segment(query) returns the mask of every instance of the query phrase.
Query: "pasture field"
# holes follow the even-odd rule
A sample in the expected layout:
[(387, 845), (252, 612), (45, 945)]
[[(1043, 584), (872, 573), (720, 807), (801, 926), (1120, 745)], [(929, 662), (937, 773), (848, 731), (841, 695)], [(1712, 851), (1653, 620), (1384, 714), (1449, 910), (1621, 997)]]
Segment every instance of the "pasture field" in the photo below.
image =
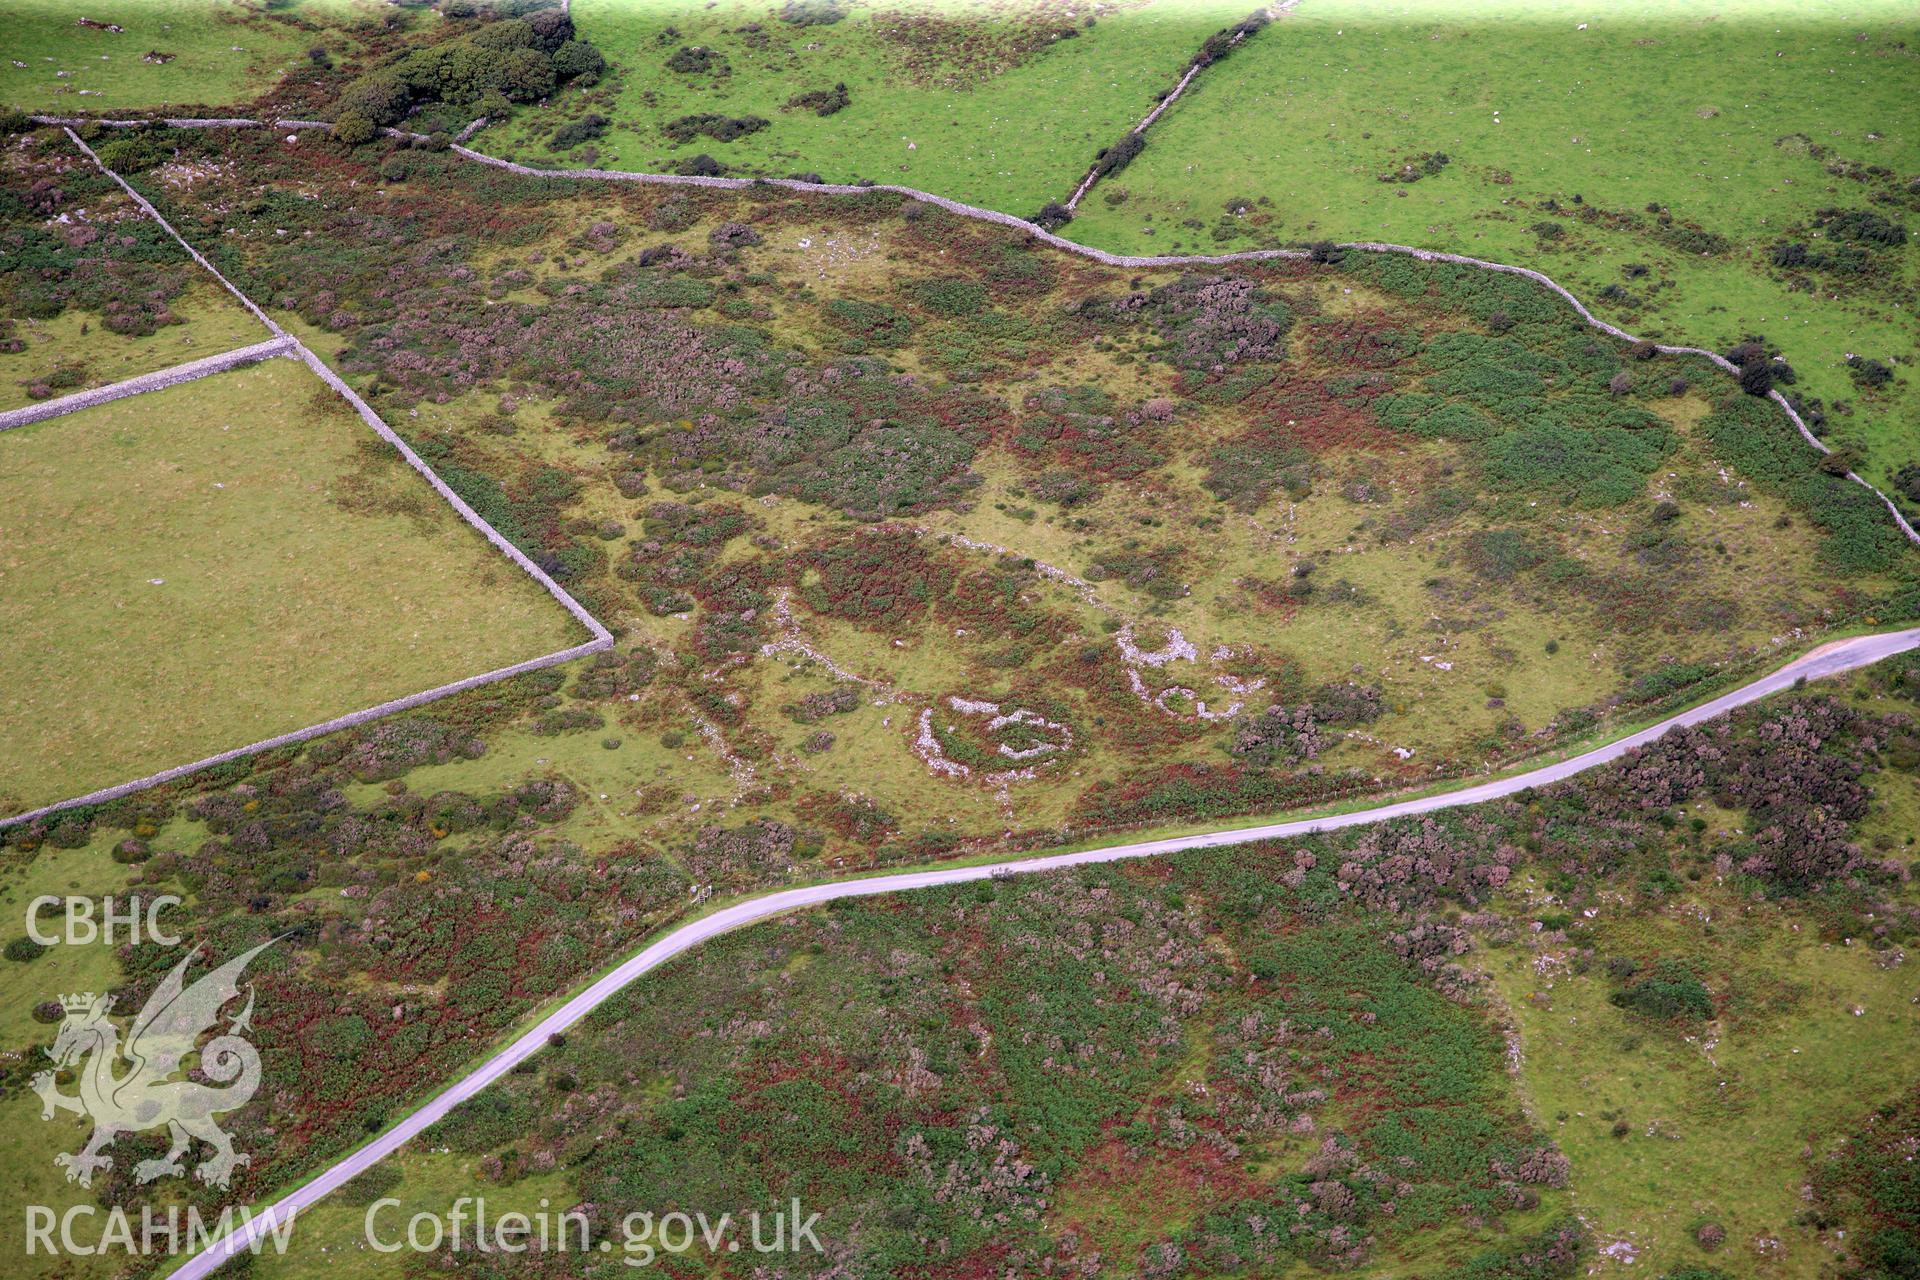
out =
[(1810, 937), (1800, 912), (1734, 908), (1714, 913), (1723, 923), (1712, 935), (1674, 916), (1611, 918), (1582, 931), (1579, 942), (1603, 955), (1684, 955), (1704, 971), (1713, 970), (1743, 1009), (1707, 1034), (1673, 1035), (1608, 1002), (1613, 984), (1599, 968), (1577, 971), (1572, 949), (1552, 948), (1489, 957), (1495, 980), (1518, 1024), (1522, 1082), (1546, 1127), (1580, 1172), (1573, 1198), (1601, 1238), (1626, 1242), (1639, 1265), (1658, 1275), (1702, 1256), (1692, 1233), (1713, 1221), (1727, 1233), (1729, 1260), (1766, 1257), (1755, 1245), (1771, 1238), (1788, 1242), (1764, 1269), (1769, 1276), (1817, 1278), (1831, 1265), (1831, 1254), (1806, 1232), (1787, 1229), (1804, 1210), (1805, 1147), (1845, 1134), (1867, 1110), (1910, 1085), (1915, 1026), (1909, 979), (1886, 956), (1830, 938)]
[[(1153, 129), (1145, 152), (1086, 199), (1067, 235), (1129, 253), (1212, 252), (1318, 239), (1391, 241), (1532, 266), (1553, 276), (1610, 321), (1647, 338), (1724, 349), (1756, 334), (1785, 356), (1800, 378), (1788, 393), (1822, 402), (1829, 442), (1862, 450), (1878, 484), (1920, 458), (1915, 303), (1920, 257), (1910, 234), (1890, 244), (1833, 215), (1865, 214), (1914, 230), (1920, 135), (1911, 104), (1920, 89), (1920, 28), (1911, 5), (1745, 2), (1705, 8), (1648, 0), (1592, 12), (1574, 4), (1526, 2), (1464, 8), (1398, 0), (1336, 0), (1300, 6), (1201, 77)], [(1880, 361), (1896, 374), (1878, 388), (1856, 380), (1848, 355)]]
[(379, 16), (381, 7), (369, 0), (285, 0), (256, 4), (233, 0), (109, 0), (80, 7), (69, 0), (5, 0), (0, 5), (0, 32), (4, 32), (5, 60), (0, 62), (0, 105), (20, 111), (77, 115), (192, 105), (238, 104), (272, 87), (286, 70), (307, 66), (310, 46), (332, 42), (339, 29)]
[(302, 367), (279, 359), (0, 434), (2, 619), (9, 638), (0, 679), (0, 724), (10, 745), (0, 786), (8, 813), (50, 803), (570, 644), (573, 624), (546, 594), (485, 545)]
[[(1025, 216), (1071, 189), (1098, 149), (1143, 117), (1211, 33), (1246, 16), (1247, 6), (1225, 0), (1135, 0), (1117, 5), (966, 3), (797, 5), (731, 0), (713, 6), (586, 0), (572, 8), (578, 33), (601, 49), (614, 68), (601, 86), (564, 92), (552, 105), (480, 135), (483, 149), (534, 164), (594, 163), (602, 167), (665, 171), (703, 152), (740, 173), (780, 176), (811, 172), (831, 181), (897, 182)], [(766, 121), (755, 131), (723, 141), (708, 131), (675, 141), (675, 122), (701, 118)], [(601, 135), (555, 141), (555, 132), (592, 114), (609, 122)], [(845, 15), (829, 23), (786, 21), (781, 14), (826, 10)], [(847, 103), (822, 116), (837, 87), (844, 87)], [(811, 93), (828, 95), (813, 105), (800, 100)]]
[[(1203, 74), (1152, 129), (1145, 152), (1094, 190), (1065, 234), (1127, 253), (1215, 252), (1325, 240), (1383, 240), (1525, 264), (1549, 272), (1612, 322), (1652, 339), (1724, 349), (1757, 336), (1793, 368), (1793, 387), (1834, 445), (1860, 452), (1865, 473), (1884, 488), (1920, 457), (1914, 316), (1920, 254), (1901, 230), (1913, 221), (1920, 146), (1907, 105), (1920, 89), (1920, 32), (1909, 5), (1743, 0), (1706, 10), (1665, 0), (1637, 0), (1596, 15), (1564, 0), (1520, 0), (1471, 8), (1401, 0), (1335, 0), (1295, 7)], [(798, 26), (776, 5), (652, 6), (589, 3), (574, 9), (580, 34), (605, 49), (617, 72), (482, 136), (486, 148), (527, 162), (670, 171), (704, 153), (735, 173), (894, 181), (1023, 216), (1070, 194), (1096, 153), (1116, 140), (1178, 76), (1205, 37), (1247, 15), (1222, 5), (1157, 4), (1103, 13), (1073, 41), (1032, 37), (1072, 26), (1077, 10), (845, 6), (843, 21)], [(839, 85), (849, 102), (823, 118), (806, 104)]]
[(79, 311), (68, 311), (50, 319), (17, 321), (13, 333), (22, 349), (0, 359), (0, 368), (10, 380), (0, 384), (0, 410), (19, 408), (51, 395), (63, 395), (120, 381), (263, 341), (268, 336), (256, 320), (215, 284), (194, 285), (168, 306), (179, 321), (148, 334), (117, 335)]

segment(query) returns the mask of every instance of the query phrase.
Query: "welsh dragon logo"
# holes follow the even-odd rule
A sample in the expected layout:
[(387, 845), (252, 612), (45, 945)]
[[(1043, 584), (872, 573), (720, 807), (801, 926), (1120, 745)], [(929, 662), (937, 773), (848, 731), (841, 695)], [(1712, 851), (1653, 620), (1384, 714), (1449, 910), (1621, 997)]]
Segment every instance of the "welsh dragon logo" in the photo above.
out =
[[(38, 1072), (31, 1085), (43, 1102), (43, 1121), (62, 1109), (92, 1118), (96, 1129), (82, 1150), (54, 1157), (70, 1181), (90, 1188), (94, 1173), (113, 1164), (104, 1152), (119, 1134), (167, 1127), (171, 1144), (164, 1158), (141, 1160), (134, 1168), (139, 1184), (185, 1172), (181, 1159), (196, 1138), (214, 1151), (195, 1166), (195, 1176), (211, 1186), (226, 1188), (236, 1165), (249, 1163), (249, 1155), (237, 1152), (215, 1117), (246, 1105), (262, 1079), (258, 1052), (242, 1033), (249, 1031), (254, 999), (250, 983), (245, 1005), (222, 1032), (199, 1049), (198, 1072), (223, 1088), (174, 1077), (204, 1032), (215, 1027), (223, 1008), (240, 994), (240, 974), (272, 940), (236, 957), (186, 987), (184, 974), (200, 950), (195, 947), (163, 980), (120, 1042), (121, 1029), (109, 1016), (113, 997), (87, 994), (60, 997), (66, 1015), (53, 1046), (46, 1051), (58, 1068), (76, 1067), (79, 1092), (75, 1097), (57, 1092), (55, 1070)], [(115, 1074), (123, 1059), (130, 1069)]]

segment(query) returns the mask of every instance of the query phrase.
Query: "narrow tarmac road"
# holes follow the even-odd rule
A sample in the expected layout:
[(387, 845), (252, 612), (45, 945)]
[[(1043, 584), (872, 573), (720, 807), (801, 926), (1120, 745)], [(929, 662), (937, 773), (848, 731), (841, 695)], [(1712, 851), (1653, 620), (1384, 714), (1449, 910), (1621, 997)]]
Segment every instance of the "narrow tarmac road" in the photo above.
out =
[(172, 1272), (174, 1280), (200, 1280), (269, 1231), (269, 1222), (284, 1222), (393, 1152), (546, 1045), (550, 1036), (571, 1026), (636, 979), (717, 935), (785, 913), (841, 899), (964, 883), (1009, 874), (1028, 874), (1268, 839), (1289, 838), (1484, 802), (1571, 778), (1653, 742), (1672, 728), (1700, 723), (1793, 685), (1795, 681), (1838, 675), (1920, 647), (1920, 628), (1834, 642), (1727, 694), (1622, 739), (1569, 759), (1456, 791), (1393, 802), (1347, 814), (1118, 845), (1105, 848), (971, 866), (895, 874), (768, 893), (681, 926), (626, 960), (393, 1128), (263, 1211), (246, 1229), (233, 1232)]

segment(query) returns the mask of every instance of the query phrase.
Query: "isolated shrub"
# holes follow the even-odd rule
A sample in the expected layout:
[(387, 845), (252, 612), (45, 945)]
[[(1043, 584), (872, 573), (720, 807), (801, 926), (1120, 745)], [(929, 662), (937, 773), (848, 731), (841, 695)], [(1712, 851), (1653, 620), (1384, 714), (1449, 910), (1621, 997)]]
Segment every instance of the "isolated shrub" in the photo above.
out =
[(727, 167), (709, 154), (703, 153), (677, 162), (673, 171), (683, 176), (723, 176), (727, 171)]
[(344, 145), (352, 147), (362, 145), (373, 140), (378, 131), (374, 121), (357, 111), (348, 111), (338, 117), (331, 130), (333, 137)]
[(1039, 210), (1029, 221), (1048, 231), (1056, 231), (1073, 220), (1073, 212), (1060, 202), (1050, 202)]
[(710, 113), (683, 116), (667, 122), (661, 126), (663, 132), (675, 143), (684, 144), (699, 136), (705, 136), (721, 142), (733, 141), (766, 128), (771, 122), (760, 116), (731, 117)]
[(785, 104), (786, 110), (810, 110), (820, 117), (831, 116), (851, 104), (850, 94), (845, 82), (837, 83), (830, 89), (818, 89), (804, 92), (791, 97)]
[(1312, 243), (1309, 247), (1309, 257), (1314, 262), (1324, 264), (1338, 263), (1344, 256), (1344, 252), (1339, 245), (1331, 241), (1321, 240)]
[(1774, 375), (1771, 363), (1764, 358), (1760, 358), (1741, 365), (1738, 375), (1738, 381), (1742, 390), (1750, 396), (1765, 397), (1773, 390)]
[(1668, 960), (1657, 965), (1653, 973), (1636, 983), (1612, 994), (1609, 999), (1615, 1006), (1653, 1020), (1695, 1022), (1710, 1019), (1714, 1013), (1712, 998), (1696, 976), (1679, 962)]
[(1659, 226), (1655, 232), (1656, 237), (1678, 251), (1698, 256), (1715, 256), (1727, 253), (1732, 247), (1731, 242), (1724, 236), (1698, 228), (1673, 224)]
[(708, 238), (710, 247), (721, 252), (761, 244), (762, 236), (752, 228), (742, 223), (729, 221), (721, 224), (711, 231)]
[(858, 687), (842, 683), (829, 692), (807, 694), (797, 703), (783, 707), (784, 712), (798, 724), (812, 725), (829, 716), (848, 713), (858, 709), (863, 704)]
[(133, 865), (147, 861), (152, 855), (152, 850), (145, 840), (137, 838), (129, 838), (117, 843), (112, 850), (110, 856), (117, 863)]
[(1864, 455), (1858, 448), (1842, 447), (1833, 450), (1818, 458), (1815, 465), (1818, 470), (1828, 475), (1839, 477), (1844, 477), (1855, 471), (1864, 460)]
[(4, 949), (4, 955), (7, 960), (19, 962), (30, 962), (39, 958), (48, 948), (28, 937), (22, 936), (9, 942)]
[(1850, 377), (1857, 387), (1869, 390), (1885, 386), (1893, 380), (1893, 370), (1881, 361), (1852, 354), (1847, 360)]
[(683, 46), (668, 58), (665, 65), (668, 70), (683, 74), (726, 74), (726, 63), (713, 50), (700, 46)]
[(780, 10), (780, 17), (782, 21), (798, 26), (829, 25), (837, 23), (846, 17), (846, 10), (833, 0), (787, 0)]
[(565, 150), (602, 137), (608, 130), (610, 121), (599, 113), (590, 113), (580, 119), (562, 126), (554, 132), (549, 141), (550, 150)]

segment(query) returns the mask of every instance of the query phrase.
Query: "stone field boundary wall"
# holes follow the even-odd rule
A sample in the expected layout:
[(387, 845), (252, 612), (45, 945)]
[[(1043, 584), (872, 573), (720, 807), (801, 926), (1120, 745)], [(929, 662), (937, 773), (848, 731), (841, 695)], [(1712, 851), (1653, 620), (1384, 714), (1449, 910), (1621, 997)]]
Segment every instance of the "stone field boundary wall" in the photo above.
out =
[[(124, 120), (34, 115), (33, 122), (63, 127), (74, 143), (197, 261), (312, 369), (347, 400), (375, 432), (394, 446), (465, 519), (553, 594), (595, 636), (591, 642), (557, 654), (449, 685), (284, 737), (296, 741), (375, 718), (467, 688), (610, 647), (613, 636), (551, 578), (473, 511), (311, 350), (271, 319), (184, 239), (140, 193), (107, 166), (73, 130), (83, 125), (130, 129), (159, 123), (171, 128), (259, 128), (324, 131), (329, 122), (288, 119), (167, 117)], [(543, 169), (493, 157), (456, 142), (449, 149), (468, 161), (543, 180), (628, 182), (736, 190), (762, 185), (815, 194), (852, 196), (880, 190), (939, 207), (956, 215), (1006, 226), (1055, 248), (1111, 266), (1137, 268), (1226, 265), (1239, 262), (1311, 259), (1311, 250), (1261, 249), (1214, 255), (1121, 255), (1074, 242), (1021, 218), (897, 184), (814, 183), (796, 179), (711, 177), (600, 169)], [(1339, 251), (1394, 254), (1525, 277), (1559, 295), (1587, 325), (1623, 342), (1646, 344), (1662, 354), (1702, 357), (1732, 376), (1739, 368), (1720, 353), (1701, 347), (1648, 342), (1596, 316), (1575, 294), (1544, 273), (1531, 268), (1392, 243), (1363, 241), (1337, 244)], [(112, 798), (254, 751), (286, 743), (276, 738), (145, 779), (0, 821), (0, 829), (63, 809)], [(1883, 504), (1906, 539), (1920, 547), (1920, 533), (1886, 494), (1851, 470), (1845, 478), (1870, 490)], [(1777, 388), (1767, 394), (1808, 444), (1823, 455), (1832, 454)], [(416, 141), (424, 136), (389, 128), (387, 135)], [(461, 132), (466, 139), (485, 125), (484, 117)]]
[[(614, 635), (565, 589), (463, 501), (375, 411), (298, 338), (280, 326), (188, 243), (148, 200), (110, 168), (68, 127), (67, 136), (100, 170), (120, 186), (172, 238), (276, 336), (266, 342), (2, 415), (0, 431), (46, 420), (87, 407), (189, 381), (266, 358), (296, 356), (352, 407), (361, 420), (405, 459), (458, 515), (551, 594), (592, 637), (582, 644), (457, 680), (139, 778), (0, 819), (0, 830), (45, 818), (71, 808), (107, 802), (226, 762), (374, 721), (461, 692), (612, 648)], [(202, 121), (207, 127), (251, 127), (243, 121)], [(31, 415), (14, 422), (14, 415)]]
[(291, 338), (283, 336), (260, 343), (166, 368), (118, 382), (0, 413), (0, 433), (131, 396), (175, 386), (224, 371), (291, 354)]
[[(707, 177), (623, 170), (538, 168), (490, 156), (455, 141), (449, 149), (466, 159), (529, 177), (552, 180), (629, 182), (737, 190), (762, 185), (815, 194), (844, 195), (883, 191), (937, 206), (957, 215), (1007, 226), (1053, 247), (1112, 266), (1135, 268), (1225, 265), (1238, 262), (1311, 259), (1312, 252), (1302, 249), (1260, 249), (1213, 255), (1121, 255), (1071, 241), (1017, 216), (968, 204), (899, 184), (852, 184), (814, 183), (796, 179)], [(1551, 290), (1571, 306), (1586, 324), (1619, 340), (1636, 344), (1643, 342), (1662, 354), (1700, 356), (1735, 376), (1739, 368), (1717, 351), (1693, 346), (1650, 342), (1599, 318), (1571, 291), (1539, 270), (1452, 253), (1384, 242), (1349, 242), (1334, 246), (1341, 251), (1392, 254), (1522, 276)], [(69, 127), (86, 124), (126, 129), (156, 123), (179, 128), (268, 128), (294, 130), (330, 129), (328, 122), (299, 120), (169, 118), (158, 120), (99, 120), (81, 117), (32, 116), (34, 122)], [(1775, 388), (1767, 394), (1809, 445), (1824, 455), (1833, 451), (1815, 435), (1784, 394)], [(1886, 494), (1851, 470), (1845, 478), (1868, 489), (1882, 502), (1903, 535), (1920, 547), (1920, 533)], [(424, 136), (398, 129), (386, 129), (387, 135), (416, 141)], [(462, 130), (461, 138), (468, 138), (486, 124), (483, 117)]]

